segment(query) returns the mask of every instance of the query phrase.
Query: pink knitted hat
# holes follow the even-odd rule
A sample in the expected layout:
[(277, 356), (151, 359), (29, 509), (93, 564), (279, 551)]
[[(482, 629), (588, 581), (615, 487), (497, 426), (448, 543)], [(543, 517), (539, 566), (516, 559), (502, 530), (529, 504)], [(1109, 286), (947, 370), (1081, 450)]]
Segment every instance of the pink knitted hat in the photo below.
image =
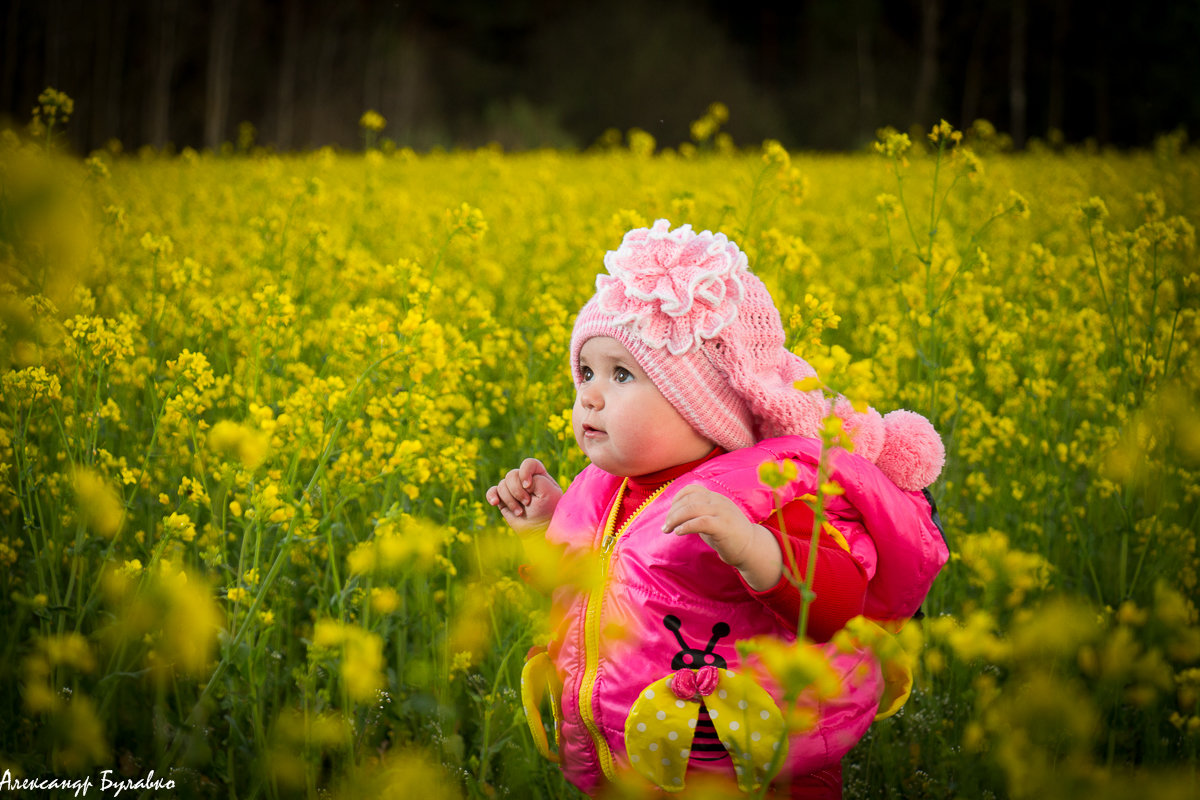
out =
[[(749, 271), (746, 255), (722, 233), (695, 233), (689, 224), (671, 231), (669, 221), (659, 220), (651, 227), (628, 231), (619, 249), (606, 253), (604, 262), (609, 274), (596, 276), (597, 292), (577, 316), (571, 343), (571, 369), (576, 384), (580, 382), (579, 353), (586, 340), (599, 336), (611, 337), (623, 343), (659, 390), (698, 433), (729, 451), (778, 435), (818, 436), (830, 405), (820, 390), (798, 391), (794, 382), (817, 374), (807, 362), (786, 349), (781, 318), (763, 282)], [(945, 459), (940, 439), (926, 419), (910, 412), (894, 412), (884, 419), (873, 409), (859, 415), (843, 397), (832, 406), (854, 441), (856, 452), (873, 461), (902, 488), (916, 490), (935, 480)], [(889, 422), (894, 416), (900, 438), (889, 442)]]

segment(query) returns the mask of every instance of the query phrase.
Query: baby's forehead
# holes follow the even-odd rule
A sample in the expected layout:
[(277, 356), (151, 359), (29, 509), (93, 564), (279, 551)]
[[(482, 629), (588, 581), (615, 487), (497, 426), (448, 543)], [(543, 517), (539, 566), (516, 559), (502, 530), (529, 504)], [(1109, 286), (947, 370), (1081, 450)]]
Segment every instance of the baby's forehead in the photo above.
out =
[(579, 356), (581, 360), (596, 360), (603, 359), (637, 364), (636, 359), (625, 346), (615, 338), (603, 336), (589, 338), (581, 347)]

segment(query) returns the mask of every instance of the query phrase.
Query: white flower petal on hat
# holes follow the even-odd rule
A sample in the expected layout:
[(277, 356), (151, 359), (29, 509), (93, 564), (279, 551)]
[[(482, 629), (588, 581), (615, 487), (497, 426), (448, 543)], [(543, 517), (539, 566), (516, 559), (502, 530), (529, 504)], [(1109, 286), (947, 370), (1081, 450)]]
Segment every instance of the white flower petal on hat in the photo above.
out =
[(647, 345), (681, 355), (701, 346), (737, 318), (738, 307), (746, 293), (741, 279), (748, 269), (747, 257), (722, 234), (694, 233), (688, 224), (671, 232), (667, 220), (657, 220), (652, 230), (639, 229), (627, 233), (620, 248), (605, 255), (604, 263), (610, 275), (597, 278), (599, 306), (617, 324), (629, 326)]

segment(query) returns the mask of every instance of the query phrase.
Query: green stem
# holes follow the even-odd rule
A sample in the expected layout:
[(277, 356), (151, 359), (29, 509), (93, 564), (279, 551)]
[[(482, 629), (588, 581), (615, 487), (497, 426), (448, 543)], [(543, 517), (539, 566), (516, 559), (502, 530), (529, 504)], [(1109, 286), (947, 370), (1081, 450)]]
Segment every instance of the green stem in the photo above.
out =
[(1149, 318), (1146, 328), (1146, 333), (1143, 347), (1142, 368), (1139, 372), (1140, 381), (1139, 386), (1139, 399), (1144, 395), (1149, 374), (1148, 360), (1153, 351), (1153, 343), (1156, 338), (1155, 329), (1157, 321), (1157, 298), (1160, 286), (1157, 274), (1158, 258), (1157, 260), (1158, 242), (1155, 240), (1152, 253), (1152, 285), (1153, 289), (1151, 301)]
[(749, 201), (745, 220), (740, 231), (739, 238), (741, 242), (746, 243), (749, 239), (750, 230), (757, 197), (762, 181), (766, 174), (774, 165), (768, 162), (759, 172), (755, 179)]
[(21, 510), (23, 525), (29, 541), (38, 575), (38, 589), (45, 590), (48, 583), (44, 561), (40, 554), (42, 549), (38, 544), (35, 534), (39, 520), (35, 515), (35, 489), (26, 478), (26, 474), (33, 475), (33, 471), (25, 457), (28, 429), (33, 407), (31, 402), (22, 422), (14, 431), (13, 450), (15, 462), (15, 475), (17, 483), (17, 497)]
[(152, 261), (149, 303), (149, 314), (151, 325), (148, 340), (149, 347), (153, 351), (157, 344), (157, 324), (159, 320), (159, 316), (155, 314), (155, 310), (157, 290), (157, 270), (159, 254), (156, 250), (153, 256)]
[(936, 218), (933, 223), (933, 230), (940, 228), (940, 221), (944, 213), (949, 196), (961, 178), (961, 174), (955, 176), (943, 194)]
[(920, 252), (921, 246), (912, 221), (907, 204), (904, 198), (904, 178), (900, 171), (898, 159), (893, 158), (893, 170), (897, 183), (898, 198), (900, 205), (904, 212), (905, 220), (915, 247), (917, 250), (917, 256), (919, 260), (921, 259)]
[(1091, 226), (1089, 224), (1088, 231), (1090, 248), (1093, 256), (1093, 262), (1096, 272), (1101, 293), (1114, 338), (1114, 345), (1118, 350), (1118, 356), (1123, 364), (1124, 361), (1124, 351), (1122, 347), (1122, 340), (1117, 327), (1114, 311), (1108, 297), (1105, 285), (1096, 247), (1094, 234)]
[[(1155, 540), (1154, 529), (1152, 526), (1146, 537), (1146, 543), (1143, 543), (1139, 556), (1129, 583), (1129, 594), (1132, 595), (1136, 588), (1139, 578), (1149, 547), (1149, 541)], [(1155, 527), (1157, 522), (1156, 518), (1152, 518)]]
[[(894, 238), (890, 223), (885, 212), (884, 223), (888, 241), (889, 251), (889, 259), (892, 267), (893, 279), (898, 284), (900, 280), (898, 259), (896, 257)], [(900, 298), (904, 303), (906, 312), (908, 309), (908, 303), (906, 298), (900, 292)]]
[(944, 142), (939, 142), (931, 190), (930, 209), (930, 217), (928, 235), (928, 248), (926, 261), (927, 275), (932, 262), (932, 250), (937, 230), (937, 221), (939, 216), (936, 212), (937, 208), (937, 186), (940, 174), (940, 168), (944, 146)]
[[(292, 534), (293, 518), (268, 573), (262, 582), (262, 589), (258, 592), (235, 634), (229, 642), (227, 649), (228, 653), (235, 653), (249, 631), (266, 594), (273, 585), (297, 537)], [(158, 767), (165, 772), (173, 761), (183, 743), (184, 732), (195, 725), (198, 721), (203, 705), (230, 665), (230, 657), (225, 655), (217, 665)], [(320, 460), (305, 490), (309, 491), (323, 473), (344, 424), (339, 418), (330, 437)]]
[(1164, 357), (1164, 365), (1163, 372), (1165, 377), (1170, 374), (1169, 371), (1170, 360), (1172, 352), (1174, 340), (1177, 329), (1179, 317), (1183, 309), (1183, 305), (1176, 308), (1174, 317), (1172, 321), (1171, 329)]
[(102, 390), (104, 379), (104, 366), (102, 361), (95, 372), (96, 382), (93, 407), (91, 415), (90, 438), (89, 445), (84, 454), (86, 458), (85, 463), (90, 466), (94, 465), (99, 441), (100, 417), (99, 413)]
[(1128, 587), (1127, 582), (1128, 531), (1127, 527), (1126, 529), (1122, 531), (1120, 543), (1120, 554), (1118, 562), (1118, 586), (1119, 588), (1118, 599), (1123, 600), (1128, 596), (1127, 591)]
[[(478, 780), (481, 784), (486, 782), (488, 777), (489, 761), (489, 744), (491, 723), (494, 709), (485, 702), (483, 731), (481, 739), (479, 754), (479, 769)], [(519, 638), (508, 647), (497, 668), (490, 695), (493, 699), (497, 695), (500, 681), (507, 663), (519, 641)], [(493, 617), (493, 627), (495, 622)]]
[[(236, 653), (241, 643), (252, 626), (264, 599), (275, 582), (298, 537), (292, 531), (296, 521), (296, 515), (288, 521), (288, 528), (281, 541), (279, 549), (260, 588), (235, 634), (229, 641), (226, 650), (228, 654)], [(218, 663), (168, 749), (159, 763), (159, 769), (165, 772), (173, 762), (182, 746), (185, 731), (197, 725), (203, 706), (230, 665), (230, 655), (225, 655)], [(303, 493), (308, 496), (324, 474), (346, 421), (342, 418), (338, 418)], [(356, 396), (361, 390), (367, 378), (383, 363), (399, 353), (395, 351), (383, 356), (364, 370), (351, 393), (351, 397)]]
[(823, 437), (821, 451), (818, 459), (817, 482), (817, 493), (814, 514), (813, 526), (804, 578), (800, 589), (801, 597), (801, 610), (798, 633), (800, 637), (806, 636), (807, 626), (811, 605), (816, 596), (811, 588), (814, 581), (821, 529), (827, 520), (825, 509), (825, 485), (828, 480), (828, 464), (829, 444)]
[(985, 230), (995, 221), (1011, 212), (1015, 209), (1015, 205), (994, 214), (979, 227), (973, 235), (967, 246), (970, 260), (962, 259), (947, 283), (945, 291), (938, 299), (934, 308), (941, 308), (949, 297), (956, 277), (963, 269), (973, 265), (978, 258), (977, 245)]
[[(331, 578), (337, 595), (340, 620), (346, 620), (345, 599), (345, 592), (341, 591), (342, 585), (337, 565), (336, 549), (332, 534), (332, 526), (326, 526), (325, 534), (328, 551), (328, 560)], [(364, 622), (364, 628), (370, 622), (368, 617)], [(367, 596), (369, 600), (369, 590)]]
[[(77, 578), (81, 576), (83, 568), (83, 559), (81, 554), (86, 532), (86, 524), (80, 519), (76, 523), (76, 533), (73, 545), (73, 554), (65, 593), (59, 604), (64, 606), (70, 603), (74, 590)], [(66, 620), (64, 615), (59, 616), (59, 633), (63, 632)], [(77, 624), (81, 614), (82, 606), (77, 603), (76, 608)]]

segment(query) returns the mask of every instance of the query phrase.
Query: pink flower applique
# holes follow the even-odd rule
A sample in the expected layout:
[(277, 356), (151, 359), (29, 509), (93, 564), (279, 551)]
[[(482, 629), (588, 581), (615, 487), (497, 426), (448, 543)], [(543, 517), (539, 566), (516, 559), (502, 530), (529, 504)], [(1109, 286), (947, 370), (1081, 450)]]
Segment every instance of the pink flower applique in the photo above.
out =
[(642, 228), (629, 231), (618, 249), (607, 253), (604, 262), (609, 274), (597, 276), (597, 299), (600, 310), (613, 316), (616, 324), (628, 326), (649, 347), (665, 348), (673, 355), (682, 355), (698, 347), (734, 321), (745, 291), (741, 277), (748, 272), (747, 257), (724, 234), (707, 231), (697, 234), (686, 224), (672, 231), (668, 220), (657, 220), (651, 229)]
[(671, 678), (670, 683), (671, 689), (679, 699), (691, 701), (700, 701), (702, 697), (710, 695), (715, 690), (720, 679), (720, 674), (715, 666), (707, 665), (695, 671), (686, 668), (676, 671)]

